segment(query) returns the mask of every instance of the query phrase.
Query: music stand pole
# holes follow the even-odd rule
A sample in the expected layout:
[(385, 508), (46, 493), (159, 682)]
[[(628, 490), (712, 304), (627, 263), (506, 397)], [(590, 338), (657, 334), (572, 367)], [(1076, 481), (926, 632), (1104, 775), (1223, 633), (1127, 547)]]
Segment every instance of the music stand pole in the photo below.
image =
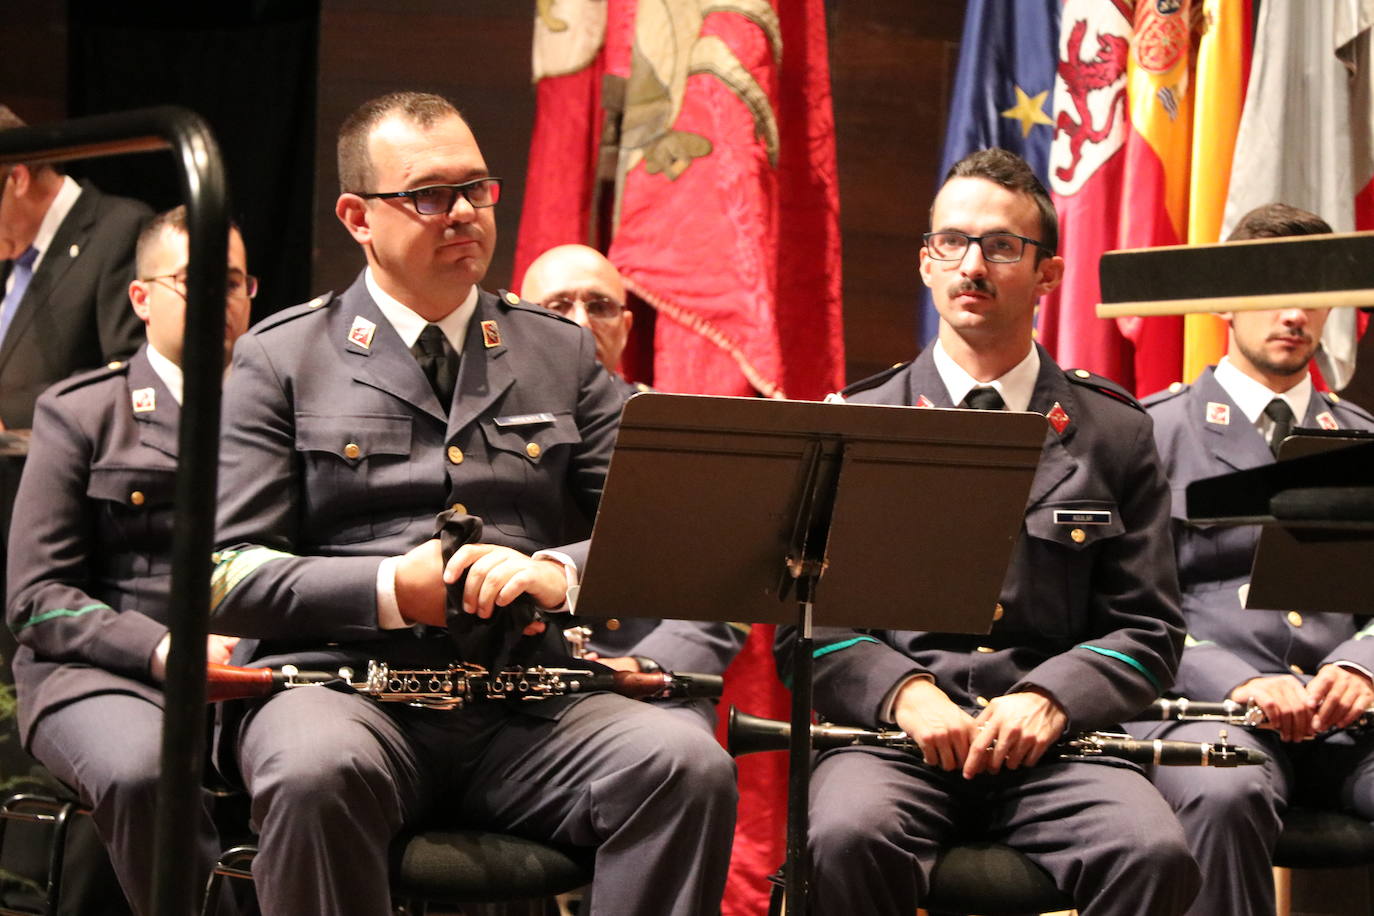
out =
[(809, 827), (809, 794), (811, 755), (811, 722), (813, 699), (813, 654), (812, 621), (816, 589), (825, 570), (831, 523), (845, 451), (842, 441), (814, 439), (809, 443), (801, 466), (800, 495), (789, 551), (785, 559), (786, 573), (778, 598), (786, 600), (789, 582), (795, 584), (798, 603), (798, 637), (793, 646), (793, 672), (790, 739), (785, 880), (785, 911), (788, 916), (804, 916), (808, 913), (810, 864), (807, 846)]

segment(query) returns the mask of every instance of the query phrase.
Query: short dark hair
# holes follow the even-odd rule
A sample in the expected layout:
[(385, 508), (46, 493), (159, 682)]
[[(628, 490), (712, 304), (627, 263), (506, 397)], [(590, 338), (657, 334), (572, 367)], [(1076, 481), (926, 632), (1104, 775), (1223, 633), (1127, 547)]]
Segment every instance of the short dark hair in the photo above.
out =
[(1325, 234), (1333, 233), (1332, 227), (1318, 215), (1282, 203), (1274, 202), (1257, 207), (1242, 216), (1228, 237), (1227, 241), (1263, 238)]
[[(137, 276), (142, 279), (146, 276), (154, 247), (159, 243), (164, 232), (174, 232), (183, 235), (189, 235), (187, 220), (187, 209), (184, 204), (155, 215), (141, 230), (137, 238), (135, 251)], [(229, 232), (242, 232), (234, 220), (229, 220)]]
[(1048, 192), (1027, 162), (1020, 156), (1001, 148), (993, 147), (972, 152), (954, 164), (945, 176), (945, 183), (954, 178), (982, 178), (1009, 190), (1027, 194), (1033, 199), (1040, 213), (1042, 248), (1037, 249), (1037, 262), (1056, 253), (1059, 239), (1057, 212)]
[(138, 236), (136, 244), (136, 267), (137, 275), (140, 279), (145, 277), (151, 268), (149, 264), (154, 247), (159, 244), (164, 232), (175, 232), (187, 235), (187, 211), (185, 205), (181, 205), (158, 214), (143, 227)]
[(373, 129), (382, 121), (394, 114), (401, 114), (418, 126), (428, 128), (438, 121), (451, 116), (463, 117), (456, 106), (449, 100), (436, 94), (406, 91), (387, 94), (363, 103), (345, 119), (340, 128), (337, 143), (337, 161), (341, 192), (376, 191), (370, 185), (373, 178), (368, 142)]

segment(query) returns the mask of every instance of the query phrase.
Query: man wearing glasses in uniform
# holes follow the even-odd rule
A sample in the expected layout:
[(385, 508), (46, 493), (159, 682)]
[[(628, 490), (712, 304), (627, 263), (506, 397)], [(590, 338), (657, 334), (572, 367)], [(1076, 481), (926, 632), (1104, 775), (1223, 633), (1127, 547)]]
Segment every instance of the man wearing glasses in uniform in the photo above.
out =
[[(37, 402), (30, 455), (18, 493), (9, 552), (10, 588), (6, 618), (20, 645), (13, 662), (21, 738), (32, 753), (87, 804), (133, 912), (152, 912), (153, 850), (152, 823), (160, 761), (163, 695), (161, 688), (170, 639), (167, 626), (182, 372), (188, 244), (184, 206), (154, 217), (137, 239), (138, 278), (126, 290), (134, 313), (147, 328), (147, 343), (129, 359), (54, 385)], [(244, 243), (237, 229), (230, 230), (223, 361), (227, 364), (236, 340), (245, 332), (257, 280), (246, 272)], [(210, 815), (208, 794), (192, 828), (188, 858), (204, 880), (221, 849)], [(210, 635), (209, 660), (226, 662), (235, 639)]]
[[(499, 179), (491, 176), (472, 132), (452, 104), (437, 95), (398, 93), (367, 102), (346, 119), (339, 136), (339, 220), (362, 249), (368, 264), (352, 288), (272, 316), (241, 341), (226, 392), (214, 613), (220, 627), (245, 637), (235, 658), (255, 664), (364, 669), (369, 658), (407, 667), (444, 667), (461, 660), (444, 626), (511, 614), (522, 596), (547, 611), (566, 606), (586, 545), (559, 545), (568, 500), (593, 515), (604, 483), (622, 399), (596, 360), (591, 338), (571, 323), (514, 295), (480, 290), (494, 248)], [(441, 710), (418, 709), (328, 689), (295, 689), (246, 705), (223, 750), (250, 790), (260, 850), (253, 867), (259, 897), (267, 914), (391, 912), (387, 849), (399, 830), (433, 822), (501, 830), (596, 851), (593, 913), (689, 915), (717, 911), (728, 864), (736, 795), (731, 761), (711, 737), (651, 705), (608, 694)], [(446, 558), (433, 530), (440, 510), (482, 519), (480, 538)], [(559, 663), (557, 650), (547, 646), (531, 658)], [(526, 632), (543, 631), (537, 616)]]
[[(521, 287), (522, 295), (588, 329), (595, 340), (598, 361), (606, 368), (626, 398), (649, 388), (645, 385), (628, 382), (617, 372), (634, 317), (625, 304), (625, 284), (617, 268), (603, 254), (583, 244), (560, 245), (541, 254), (526, 270)], [(723, 674), (748, 637), (748, 624), (626, 617), (606, 619), (579, 619), (587, 627), (585, 649), (588, 657), (620, 670), (655, 672), (661, 670)], [(715, 703), (706, 699), (664, 701), (663, 706), (714, 732), (716, 721)]]
[[(908, 915), (924, 901), (939, 850), (969, 828), (1020, 850), (1049, 873), (1085, 916), (1181, 913), (1197, 890), (1198, 874), (1176, 819), (1138, 768), (1120, 761), (1080, 762), (1045, 759), (1048, 748), (1068, 733), (1111, 727), (1148, 705), (1173, 679), (1184, 635), (1169, 537), (1169, 495), (1152, 446), (1150, 419), (1128, 393), (1082, 370), (1062, 371), (1032, 339), (1035, 302), (1059, 284), (1065, 263), (1057, 254), (1057, 216), (1044, 188), (1024, 161), (1002, 149), (973, 152), (952, 168), (933, 206), (919, 269), (940, 314), (938, 340), (914, 362), (845, 389), (845, 401), (925, 407), (1028, 410), (1047, 416), (1045, 440), (1020, 532), (987, 636), (894, 631), (818, 630), (815, 635), (815, 707), (828, 721), (872, 727), (897, 725), (917, 742), (923, 759), (895, 749), (855, 747), (822, 753), (816, 765), (810, 802), (816, 912)], [(956, 564), (957, 557), (910, 558), (912, 562)], [(780, 661), (790, 658), (789, 636), (781, 640)]]

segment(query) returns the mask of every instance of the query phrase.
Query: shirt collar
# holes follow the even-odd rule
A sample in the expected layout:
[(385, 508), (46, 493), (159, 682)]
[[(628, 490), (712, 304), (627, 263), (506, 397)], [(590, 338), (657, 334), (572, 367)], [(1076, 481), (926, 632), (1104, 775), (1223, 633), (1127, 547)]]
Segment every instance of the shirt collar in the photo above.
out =
[[(383, 290), (374, 278), (373, 272), (370, 267), (365, 270), (365, 284), (374, 301), (408, 348), (414, 346), (424, 328), (430, 322)], [(470, 319), (475, 311), (478, 295), (478, 287), (474, 284), (465, 300), (455, 309), (434, 324), (438, 325), (455, 351), (461, 354)]]
[(163, 355), (149, 342), (146, 351), (150, 366), (165, 385), (179, 406), (183, 401), (184, 376), (181, 367)]
[(1310, 374), (1305, 374), (1299, 383), (1284, 393), (1276, 393), (1262, 383), (1241, 371), (1228, 357), (1222, 357), (1214, 372), (1215, 379), (1252, 425), (1258, 425), (1268, 404), (1276, 397), (1284, 399), (1293, 411), (1297, 423), (1301, 424), (1309, 406), (1313, 389)]
[(978, 382), (952, 359), (937, 338), (933, 356), (936, 369), (954, 405), (958, 406), (975, 386), (990, 386), (997, 390), (1009, 411), (1024, 412), (1028, 410), (1040, 368), (1040, 361), (1036, 347), (1032, 344), (1026, 357), (1003, 376), (990, 382)]
[(81, 186), (69, 176), (64, 174), (62, 184), (40, 223), (38, 231), (32, 244), (39, 252), (34, 264), (35, 271), (43, 260), (60, 226), (70, 212), (82, 191)]

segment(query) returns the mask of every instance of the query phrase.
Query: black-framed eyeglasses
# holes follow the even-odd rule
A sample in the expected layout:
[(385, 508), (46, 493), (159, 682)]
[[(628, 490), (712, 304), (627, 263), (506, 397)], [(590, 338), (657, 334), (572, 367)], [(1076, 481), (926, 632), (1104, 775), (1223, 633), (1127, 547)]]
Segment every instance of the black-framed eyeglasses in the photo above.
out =
[(564, 295), (545, 300), (542, 304), (547, 308), (567, 317), (571, 317), (577, 303), (581, 302), (588, 316), (594, 320), (611, 321), (619, 318), (625, 308), (624, 304), (612, 298), (598, 294), (589, 296), (577, 295), (570, 296)]
[(1038, 240), (1010, 233), (999, 232), (976, 236), (952, 230), (925, 233), (923, 237), (929, 256), (937, 260), (948, 261), (958, 261), (963, 259), (971, 242), (979, 242), (984, 260), (993, 263), (1016, 263), (1022, 259), (1027, 244), (1037, 246), (1048, 254), (1053, 254), (1053, 250)]
[[(251, 300), (257, 295), (259, 283), (256, 277), (231, 268), (226, 274), (226, 297), (231, 298), (246, 298)], [(157, 283), (185, 298), (186, 294), (186, 276), (184, 270), (177, 273), (140, 278), (141, 282)], [(160, 281), (172, 280), (171, 284)]]
[(435, 215), (449, 212), (461, 194), (473, 208), (484, 208), (493, 206), (499, 201), (502, 179), (497, 177), (485, 177), (458, 184), (432, 185), (405, 191), (389, 192), (352, 192), (365, 199), (408, 198), (419, 215)]

